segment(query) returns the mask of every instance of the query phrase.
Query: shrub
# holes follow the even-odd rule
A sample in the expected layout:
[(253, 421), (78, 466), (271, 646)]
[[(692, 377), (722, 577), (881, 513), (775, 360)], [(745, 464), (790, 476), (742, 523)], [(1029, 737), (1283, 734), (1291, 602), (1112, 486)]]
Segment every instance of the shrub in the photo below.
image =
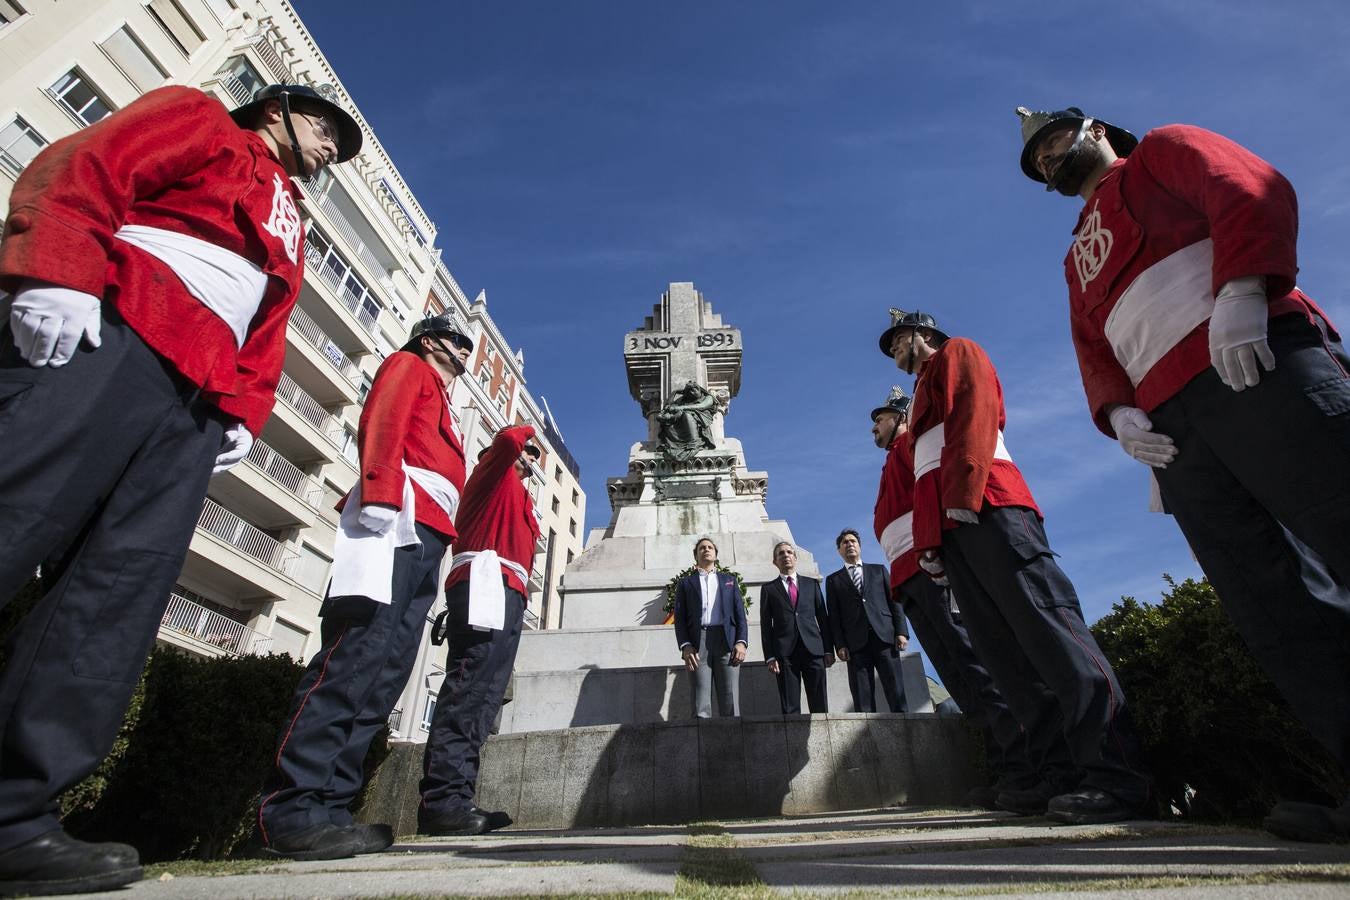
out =
[(1114, 667), (1142, 740), (1161, 803), (1201, 817), (1226, 819), (1259, 817), (1281, 798), (1333, 803), (1346, 792), (1346, 779), (1332, 756), (1292, 717), (1283, 699), (1247, 650), (1207, 581), (1187, 580), (1179, 584), (1165, 575), (1169, 588), (1158, 605), (1146, 605), (1126, 596), (1091, 630)]

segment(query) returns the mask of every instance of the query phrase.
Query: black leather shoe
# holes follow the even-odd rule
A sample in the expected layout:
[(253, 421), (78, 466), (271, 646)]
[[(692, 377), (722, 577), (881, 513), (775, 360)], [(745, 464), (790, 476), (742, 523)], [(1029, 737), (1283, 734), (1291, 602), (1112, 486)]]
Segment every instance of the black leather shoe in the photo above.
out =
[(977, 809), (994, 810), (998, 809), (997, 800), (999, 792), (994, 786), (988, 785), (973, 788), (965, 795), (965, 806)]
[(73, 894), (109, 890), (141, 880), (142, 872), (137, 851), (132, 846), (116, 843), (89, 843), (77, 840), (58, 828), (0, 854), (0, 896)]
[(1056, 797), (1049, 801), (1046, 815), (1049, 820), (1067, 824), (1100, 824), (1121, 821), (1138, 817), (1139, 807), (1124, 802), (1113, 795), (1094, 788), (1083, 788)]
[(462, 836), (483, 834), (489, 829), (486, 817), (472, 808), (461, 808), (443, 813), (431, 813), (423, 810), (419, 811), (418, 834), (436, 836)]
[(1289, 840), (1324, 843), (1337, 843), (1350, 842), (1350, 800), (1336, 808), (1307, 803), (1287, 801), (1277, 804), (1263, 822), (1264, 829), (1276, 835)]
[(472, 812), (484, 817), (486, 823), (486, 827), (485, 831), (489, 832), (505, 828), (513, 824), (513, 819), (506, 811), (486, 811), (474, 805), (469, 808)]
[(379, 823), (356, 823), (350, 827), (358, 842), (355, 852), (358, 855), (380, 852), (391, 846), (395, 841), (391, 825)]
[(328, 823), (319, 823), (298, 831), (275, 836), (262, 850), (263, 854), (270, 857), (291, 859), (301, 861), (339, 859), (355, 856), (360, 840), (351, 826), (343, 827)]
[(1017, 789), (1005, 789), (998, 792), (995, 803), (996, 808), (1023, 816), (1036, 816), (1045, 814), (1049, 802), (1056, 794), (1054, 788), (1044, 781), (1032, 787)]

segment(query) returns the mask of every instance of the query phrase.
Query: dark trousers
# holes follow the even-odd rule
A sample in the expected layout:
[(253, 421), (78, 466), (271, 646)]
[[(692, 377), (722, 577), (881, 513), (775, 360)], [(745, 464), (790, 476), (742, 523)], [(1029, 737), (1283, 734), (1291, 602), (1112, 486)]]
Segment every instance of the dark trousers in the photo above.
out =
[(823, 656), (814, 656), (798, 642), (788, 659), (779, 659), (779, 672), (776, 676), (783, 715), (800, 713), (801, 687), (805, 684), (810, 713), (828, 713), (826, 672)]
[(693, 675), (691, 690), (692, 712), (695, 718), (710, 718), (712, 714), (712, 698), (715, 685), (716, 691), (718, 715), (722, 717), (739, 716), (739, 679), (740, 667), (731, 665), (731, 648), (727, 646), (725, 631), (721, 623), (700, 629), (700, 645), (696, 648), (699, 655), (699, 664)]
[(1022, 507), (984, 507), (978, 524), (962, 525), (943, 534), (943, 559), (974, 649), (1026, 732), (1033, 762), (1054, 788), (1068, 788), (1067, 777), (1056, 784), (1046, 759), (1047, 749), (1055, 747), (1055, 731), (1061, 731), (1074, 766), (1082, 773), (1081, 786), (1106, 791), (1126, 803), (1142, 803), (1148, 796), (1148, 780), (1138, 765), (1139, 747), (1120, 687), (1110, 665), (1085, 624), (1074, 588), (1055, 562), (1038, 515)]
[(424, 775), (420, 783), (421, 809), (429, 813), (445, 814), (471, 806), (475, 795), (481, 747), (500, 708), (508, 680), (511, 675), (520, 638), (526, 597), (512, 588), (506, 587), (506, 616), (503, 630), (478, 631), (468, 624), (468, 582), (462, 582), (451, 588), (447, 598), (449, 641), (446, 675), (437, 701), (424, 756)]
[[(1271, 319), (1268, 338), (1277, 363), (1258, 385), (1236, 394), (1209, 369), (1150, 414), (1156, 430), (1174, 438), (1178, 457), (1165, 469), (1154, 470), (1164, 499), (1241, 636), (1303, 724), (1350, 771), (1350, 579), (1350, 356), (1299, 315)], [(1286, 540), (1284, 528), (1298, 540)]]
[(849, 685), (855, 712), (875, 712), (875, 687), (879, 680), (890, 711), (894, 713), (908, 712), (906, 701), (899, 654), (894, 642), (883, 641), (869, 630), (867, 643), (857, 650), (849, 649), (847, 665)]
[[(918, 639), (942, 682), (967, 717), (985, 730), (991, 764), (998, 787), (1013, 789), (1031, 788), (1039, 781), (1038, 767), (1029, 757), (1026, 736), (988, 672), (977, 658), (966, 630), (953, 611), (947, 591), (933, 583), (925, 573), (911, 576), (899, 589), (904, 611)], [(1051, 747), (1041, 752), (1040, 757), (1050, 756), (1051, 777), (1073, 769), (1061, 735), (1053, 734)]]
[(438, 593), (439, 568), (447, 543), (438, 532), (418, 523), (415, 530), (422, 543), (399, 548), (395, 553), (390, 604), (377, 603), (365, 597), (328, 597), (322, 608), (321, 648), (311, 659), (296, 688), (278, 739), (277, 763), (263, 785), (259, 810), (259, 827), (265, 842), (322, 823), (346, 825), (353, 821), (349, 809), (364, 783), (363, 763), (370, 743), (385, 723), (410, 674), (431, 607)]
[(7, 639), (7, 665), (0, 677), (0, 852), (59, 827), (56, 798), (95, 769), (113, 743), (186, 555), (224, 429), (213, 406), (199, 399), (196, 388), (172, 370), (106, 305), (99, 350), (80, 349), (64, 368), (33, 368), (20, 358), (7, 328), (0, 340), (0, 602), (6, 604), (43, 562), (53, 578), (44, 596)]

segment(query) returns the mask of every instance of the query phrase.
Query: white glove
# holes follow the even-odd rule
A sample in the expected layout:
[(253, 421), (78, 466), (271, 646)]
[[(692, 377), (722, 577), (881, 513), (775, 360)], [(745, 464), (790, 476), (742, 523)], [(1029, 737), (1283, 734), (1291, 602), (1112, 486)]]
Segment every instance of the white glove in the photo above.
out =
[(940, 557), (936, 551), (929, 550), (919, 554), (918, 564), (923, 571), (928, 574), (935, 584), (945, 587), (949, 583)]
[(1119, 405), (1110, 410), (1109, 419), (1122, 450), (1131, 457), (1151, 467), (1164, 468), (1175, 459), (1177, 450), (1171, 438), (1165, 435), (1153, 432), (1151, 421), (1144, 411), (1134, 407)]
[(219, 474), (231, 468), (242, 460), (249, 452), (254, 442), (251, 432), (241, 423), (235, 423), (226, 429), (223, 436), (221, 449), (216, 458), (212, 474)]
[(978, 513), (974, 510), (958, 508), (954, 508), (946, 510), (946, 516), (955, 521), (968, 524), (978, 524), (979, 520)]
[(60, 367), (70, 361), (83, 337), (93, 349), (101, 345), (100, 299), (90, 294), (28, 278), (21, 285), (17, 293), (9, 302), (9, 321), (15, 344), (21, 355), (30, 365)]
[(362, 506), (359, 515), (359, 523), (375, 534), (382, 535), (392, 528), (400, 511), (385, 506), (372, 504)]
[(1267, 328), (1269, 311), (1265, 289), (1265, 279), (1259, 275), (1232, 279), (1222, 287), (1216, 299), (1209, 327), (1209, 342), (1211, 363), (1223, 382), (1237, 392), (1258, 384), (1261, 376), (1257, 364), (1258, 360), (1267, 372), (1275, 368), (1275, 359), (1267, 341)]

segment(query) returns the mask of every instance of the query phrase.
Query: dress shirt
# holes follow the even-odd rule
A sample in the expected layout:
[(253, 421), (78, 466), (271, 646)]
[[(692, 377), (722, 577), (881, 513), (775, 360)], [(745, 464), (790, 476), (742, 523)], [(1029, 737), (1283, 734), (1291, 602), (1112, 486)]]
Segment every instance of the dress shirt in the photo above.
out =
[(702, 611), (701, 618), (702, 627), (718, 626), (724, 623), (721, 609), (717, 602), (719, 586), (716, 568), (709, 572), (697, 571), (701, 588)]

